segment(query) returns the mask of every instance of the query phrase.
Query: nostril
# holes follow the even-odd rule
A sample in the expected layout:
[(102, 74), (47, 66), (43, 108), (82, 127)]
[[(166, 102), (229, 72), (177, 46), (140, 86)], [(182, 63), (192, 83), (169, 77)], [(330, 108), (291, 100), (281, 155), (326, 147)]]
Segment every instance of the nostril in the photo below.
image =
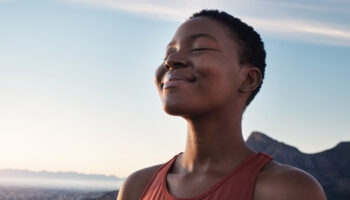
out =
[(182, 68), (186, 65), (184, 63), (180, 62), (166, 62), (165, 64), (165, 68), (168, 70), (172, 70), (180, 68)]
[(164, 64), (164, 68), (167, 70), (170, 70), (170, 67), (167, 62)]

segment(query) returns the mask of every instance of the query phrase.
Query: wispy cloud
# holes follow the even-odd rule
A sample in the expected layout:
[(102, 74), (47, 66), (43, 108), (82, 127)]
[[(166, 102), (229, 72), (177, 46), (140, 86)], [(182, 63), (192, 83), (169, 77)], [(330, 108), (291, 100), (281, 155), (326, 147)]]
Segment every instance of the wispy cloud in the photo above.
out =
[(260, 18), (248, 17), (243, 17), (244, 21), (245, 21), (260, 30), (264, 31), (269, 34), (271, 34), (285, 38), (296, 39), (316, 43), (336, 45), (343, 46), (350, 46), (350, 28), (345, 28), (340, 25), (336, 25), (316, 22), (314, 21), (299, 20), (284, 18), (286, 19), (270, 19), (266, 18), (264, 19)]
[(182, 21), (191, 14), (194, 10), (184, 8), (180, 9), (176, 9), (168, 4), (161, 3), (161, 1), (157, 2), (153, 1), (133, 0), (133, 1), (120, 0), (114, 1), (116, 0), (60, 0), (66, 2), (76, 3), (80, 3), (84, 4), (88, 6), (126, 11), (129, 12), (133, 12), (133, 13), (146, 15), (147, 17), (156, 18), (160, 20), (175, 21)]
[[(126, 11), (162, 20), (175, 21), (183, 21), (194, 12), (204, 8), (216, 8), (231, 11), (237, 11), (241, 12), (237, 16), (241, 18), (248, 23), (267, 34), (294, 40), (300, 40), (308, 42), (346, 46), (350, 46), (350, 29), (349, 24), (338, 24), (327, 22), (321, 22), (314, 18), (303, 17), (298, 20), (295, 19), (296, 13), (275, 12), (283, 7), (286, 9), (297, 9), (309, 12), (312, 10), (333, 12), (336, 8), (336, 3), (324, 0), (322, 5), (318, 4), (314, 6), (309, 4), (305, 5), (291, 2), (280, 3), (272, 0), (266, 0), (255, 2), (255, 9), (251, 8), (252, 2), (248, 3), (242, 0), (230, 1), (225, 0), (217, 1), (203, 1), (195, 0), (191, 1), (179, 0), (175, 2), (166, 2), (158, 0), (135, 0), (131, 1), (123, 0), (60, 0), (67, 2), (84, 4), (89, 6)], [(344, 1), (336, 1), (341, 5)], [(258, 13), (264, 17), (256, 17)], [(344, 10), (340, 5), (339, 10)], [(327, 4), (333, 4), (327, 8)], [(249, 15), (254, 12), (255, 16)], [(260, 10), (260, 13), (255, 12)], [(272, 11), (276, 13), (271, 14)]]
[(277, 8), (294, 9), (308, 11), (327, 12), (348, 13), (349, 15), (350, 11), (349, 9), (350, 3), (350, 1), (346, 0), (320, 0), (314, 1), (316, 0), (302, 1), (298, 0), (290, 1), (264, 0), (261, 0), (258, 2), (262, 4), (265, 6)]

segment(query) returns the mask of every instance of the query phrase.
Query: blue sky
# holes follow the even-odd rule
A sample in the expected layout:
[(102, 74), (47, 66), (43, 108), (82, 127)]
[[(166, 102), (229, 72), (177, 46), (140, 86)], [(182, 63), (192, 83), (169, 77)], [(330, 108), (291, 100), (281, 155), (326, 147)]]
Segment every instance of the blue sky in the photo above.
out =
[(125, 176), (138, 169), (166, 161), (184, 148), (186, 128), (185, 120), (167, 115), (163, 112), (153, 80), (153, 74), (165, 54), (165, 48), (176, 29), (190, 14), (203, 8), (218, 8), (235, 15), (255, 27), (264, 40), (267, 53), (267, 66), (266, 77), (261, 91), (245, 113), (243, 123), (244, 138), (248, 137), (251, 131), (258, 130), (308, 153), (318, 152), (334, 146), (339, 142), (349, 140), (350, 86), (349, 74), (350, 36), (350, 2), (345, 0), (285, 1), (264, 0), (258, 1), (186, 1), (182, 0), (169, 2), (150, 0), (115, 1), (111, 0), (0, 0), (0, 161), (0, 168), (23, 168), (35, 170), (68, 171), (108, 174)]

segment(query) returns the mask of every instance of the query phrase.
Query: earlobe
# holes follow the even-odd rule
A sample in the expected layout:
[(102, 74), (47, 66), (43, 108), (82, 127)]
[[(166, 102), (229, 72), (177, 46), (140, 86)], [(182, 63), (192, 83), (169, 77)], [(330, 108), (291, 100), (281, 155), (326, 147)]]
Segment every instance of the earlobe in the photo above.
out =
[(247, 67), (244, 74), (243, 80), (239, 89), (240, 92), (243, 93), (251, 92), (258, 88), (262, 80), (262, 76), (261, 72), (258, 68), (254, 67)]

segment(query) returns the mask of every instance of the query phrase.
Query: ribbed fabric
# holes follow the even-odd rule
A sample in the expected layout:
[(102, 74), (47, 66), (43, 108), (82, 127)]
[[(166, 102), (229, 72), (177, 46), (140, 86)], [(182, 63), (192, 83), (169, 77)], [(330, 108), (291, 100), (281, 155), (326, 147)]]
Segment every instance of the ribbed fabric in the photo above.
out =
[(194, 197), (188, 198), (178, 198), (174, 196), (169, 193), (166, 187), (166, 176), (169, 170), (174, 163), (178, 155), (163, 165), (155, 174), (149, 182), (147, 186), (142, 194), (139, 199), (140, 200), (210, 200), (252, 200), (255, 185), (255, 181), (257, 176), (266, 163), (272, 159), (272, 157), (266, 154), (259, 152), (249, 157), (241, 163), (234, 170), (229, 173), (218, 182), (205, 192), (201, 194)]

